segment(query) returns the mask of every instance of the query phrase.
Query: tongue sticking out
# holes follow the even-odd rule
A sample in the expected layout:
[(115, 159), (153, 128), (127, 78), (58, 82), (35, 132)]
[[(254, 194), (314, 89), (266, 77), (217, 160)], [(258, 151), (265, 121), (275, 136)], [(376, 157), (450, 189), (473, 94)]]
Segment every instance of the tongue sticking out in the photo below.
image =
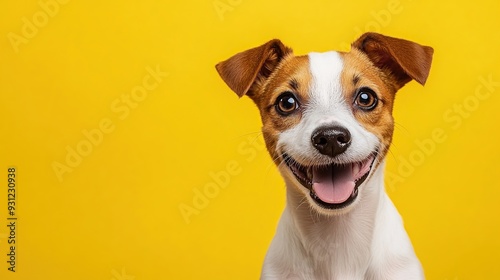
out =
[(323, 202), (333, 204), (339, 204), (344, 202), (350, 197), (354, 190), (356, 182), (359, 179), (369, 172), (373, 161), (373, 157), (371, 157), (360, 163), (353, 163), (345, 165), (330, 165), (313, 169), (313, 185), (312, 187), (317, 197)]
[(312, 188), (320, 200), (327, 203), (336, 204), (343, 203), (350, 197), (354, 190), (355, 186), (355, 177), (356, 173), (352, 163), (347, 165), (337, 166), (332, 165), (319, 168), (314, 168), (313, 173), (313, 184)]

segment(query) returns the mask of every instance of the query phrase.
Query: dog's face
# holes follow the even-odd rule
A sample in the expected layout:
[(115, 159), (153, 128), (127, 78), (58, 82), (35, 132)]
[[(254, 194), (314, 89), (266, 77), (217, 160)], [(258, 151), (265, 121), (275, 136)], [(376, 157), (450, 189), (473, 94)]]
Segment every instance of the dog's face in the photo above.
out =
[(263, 133), (269, 153), (290, 185), (304, 195), (311, 206), (319, 212), (327, 215), (347, 212), (354, 207), (363, 191), (362, 185), (385, 156), (392, 140), (393, 126), (392, 109), (396, 91), (413, 78), (423, 85), (428, 77), (433, 50), (415, 43), (372, 33), (366, 33), (355, 42), (351, 51), (347, 53), (340, 52), (312, 53), (306, 56), (296, 56), (278, 40), (273, 40), (259, 47), (240, 53), (217, 65), (217, 69), (224, 80), (239, 96), (248, 95), (256, 104), (260, 110), (263, 126)]

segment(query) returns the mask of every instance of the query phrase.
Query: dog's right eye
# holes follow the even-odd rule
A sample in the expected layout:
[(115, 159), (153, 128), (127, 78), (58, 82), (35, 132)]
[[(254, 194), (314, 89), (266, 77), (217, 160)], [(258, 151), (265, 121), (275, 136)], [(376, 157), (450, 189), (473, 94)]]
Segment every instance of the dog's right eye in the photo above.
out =
[(299, 108), (299, 104), (293, 93), (289, 92), (283, 92), (277, 99), (275, 105), (276, 109), (280, 114), (285, 116), (290, 114), (294, 112), (295, 110)]
[(361, 109), (367, 111), (369, 111), (373, 109), (377, 106), (378, 100), (377, 96), (373, 90), (369, 88), (365, 87), (362, 87), (364, 88), (359, 89), (356, 96), (355, 101), (354, 103)]

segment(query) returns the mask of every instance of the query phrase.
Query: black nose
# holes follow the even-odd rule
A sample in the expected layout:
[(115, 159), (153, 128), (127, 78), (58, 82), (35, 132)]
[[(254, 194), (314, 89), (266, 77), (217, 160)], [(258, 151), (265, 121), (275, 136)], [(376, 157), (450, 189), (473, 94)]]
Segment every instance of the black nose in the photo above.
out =
[(351, 142), (351, 136), (348, 130), (340, 126), (332, 126), (330, 127), (321, 127), (315, 130), (312, 135), (311, 140), (314, 147), (322, 154), (327, 155), (333, 157), (342, 153), (346, 151)]

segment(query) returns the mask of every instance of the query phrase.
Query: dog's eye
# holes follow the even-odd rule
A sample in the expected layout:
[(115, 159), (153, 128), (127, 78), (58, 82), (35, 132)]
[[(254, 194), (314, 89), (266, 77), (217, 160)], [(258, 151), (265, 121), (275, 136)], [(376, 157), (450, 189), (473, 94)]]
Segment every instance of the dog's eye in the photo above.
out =
[(378, 100), (377, 96), (374, 91), (369, 88), (364, 87), (358, 90), (355, 100), (355, 104), (361, 109), (366, 110), (371, 110), (375, 108), (378, 102)]
[(293, 93), (289, 92), (284, 92), (277, 98), (275, 106), (277, 111), (281, 114), (284, 115), (288, 115), (294, 112), (299, 106), (299, 104)]

